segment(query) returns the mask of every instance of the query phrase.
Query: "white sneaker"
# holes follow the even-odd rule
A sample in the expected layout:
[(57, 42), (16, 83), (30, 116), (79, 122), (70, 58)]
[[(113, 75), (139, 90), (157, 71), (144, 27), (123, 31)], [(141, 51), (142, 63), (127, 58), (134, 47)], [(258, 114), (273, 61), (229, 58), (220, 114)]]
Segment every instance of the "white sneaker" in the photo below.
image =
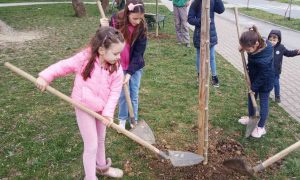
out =
[(251, 134), (252, 137), (259, 138), (263, 135), (266, 134), (266, 131), (264, 127), (263, 128), (259, 127), (256, 127)]
[(125, 129), (126, 125), (126, 120), (119, 120), (119, 126), (124, 129)]
[(249, 117), (247, 116), (243, 116), (237, 121), (241, 124), (246, 125), (249, 123)]
[(123, 170), (122, 170), (118, 168), (109, 167), (109, 169), (105, 172), (99, 172), (98, 170), (99, 174), (100, 174), (104, 176), (106, 176), (116, 178), (122, 178), (123, 176)]

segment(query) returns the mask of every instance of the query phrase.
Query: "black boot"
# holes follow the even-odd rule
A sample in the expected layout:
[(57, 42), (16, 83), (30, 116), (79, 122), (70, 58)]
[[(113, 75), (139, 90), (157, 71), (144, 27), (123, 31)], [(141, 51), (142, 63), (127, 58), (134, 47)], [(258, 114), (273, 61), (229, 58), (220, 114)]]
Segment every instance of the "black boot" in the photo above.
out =
[(217, 76), (212, 76), (212, 85), (215, 87), (219, 87), (219, 81)]
[(281, 101), (280, 96), (275, 96), (275, 102), (277, 103), (281, 103)]

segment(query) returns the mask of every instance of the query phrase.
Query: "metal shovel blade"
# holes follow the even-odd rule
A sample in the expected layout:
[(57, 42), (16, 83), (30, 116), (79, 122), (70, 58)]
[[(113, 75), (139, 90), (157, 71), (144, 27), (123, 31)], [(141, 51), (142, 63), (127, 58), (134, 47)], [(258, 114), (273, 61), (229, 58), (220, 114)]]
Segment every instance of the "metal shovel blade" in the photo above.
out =
[(204, 159), (204, 157), (197, 154), (195, 154), (190, 152), (174, 151), (168, 151), (168, 155), (171, 162), (173, 166), (178, 167), (190, 166), (195, 165), (201, 163)]
[(153, 133), (151, 129), (148, 125), (144, 120), (140, 120), (137, 125), (134, 125), (136, 126), (129, 131), (134, 134), (150, 144), (155, 144), (155, 138)]
[(234, 170), (236, 172), (246, 175), (250, 176), (254, 176), (254, 172), (253, 168), (248, 165), (243, 159), (228, 159), (223, 162), (223, 165), (230, 169)]
[(249, 116), (249, 121), (246, 128), (245, 137), (248, 138), (254, 130), (256, 127), (260, 117), (258, 116), (251, 116), (250, 118)]

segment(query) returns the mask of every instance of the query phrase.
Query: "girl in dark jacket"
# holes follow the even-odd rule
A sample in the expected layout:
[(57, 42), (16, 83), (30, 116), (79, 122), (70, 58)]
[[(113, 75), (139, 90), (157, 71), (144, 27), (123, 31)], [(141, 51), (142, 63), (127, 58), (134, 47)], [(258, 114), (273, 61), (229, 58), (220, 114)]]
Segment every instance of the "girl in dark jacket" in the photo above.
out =
[[(143, 68), (145, 65), (144, 57), (144, 53), (146, 49), (147, 39), (146, 32), (147, 34), (147, 27), (144, 16), (145, 10), (144, 5), (142, 0), (127, 0), (124, 9), (113, 15), (109, 24), (114, 27), (120, 31), (123, 35), (126, 43), (123, 51), (121, 54), (121, 64), (124, 71), (125, 78), (123, 84), (129, 83), (129, 88), (136, 124), (138, 120), (138, 107), (139, 91), (141, 79), (143, 72)], [(125, 95), (123, 90), (119, 100), (119, 113), (118, 115), (119, 123), (122, 128), (125, 128), (126, 122), (129, 118), (127, 105)], [(108, 25), (108, 20), (103, 17), (100, 21), (101, 25)]]
[[(215, 57), (215, 48), (214, 48), (218, 41), (214, 18), (215, 12), (219, 14), (223, 13), (225, 10), (224, 4), (223, 4), (222, 0), (211, 0), (210, 3), (210, 56), (210, 62), (212, 77), (212, 83), (214, 87), (219, 87), (219, 81), (217, 75)], [(195, 28), (193, 38), (194, 47), (195, 47), (197, 51), (196, 62), (196, 66), (199, 77), (200, 52), (200, 45), (201, 17), (201, 12), (202, 0), (194, 0), (189, 10), (188, 17), (188, 23), (194, 26), (195, 26)]]
[[(248, 55), (248, 62), (247, 66), (251, 83), (251, 92), (249, 93), (254, 93), (256, 99), (259, 95), (260, 103), (260, 118), (259, 122), (257, 126), (251, 134), (254, 138), (259, 138), (266, 133), (265, 126), (268, 115), (269, 109), (269, 96), (270, 92), (273, 88), (274, 84), (274, 79), (273, 56), (273, 51), (272, 44), (268, 40), (264, 40), (259, 33), (256, 26), (252, 26), (248, 31), (242, 33), (239, 41), (240, 43), (240, 51), (246, 51)], [(243, 117), (238, 121), (242, 124), (246, 125), (249, 121), (249, 117), (253, 116), (255, 112), (254, 111), (251, 99), (249, 94), (248, 99), (248, 116)]]

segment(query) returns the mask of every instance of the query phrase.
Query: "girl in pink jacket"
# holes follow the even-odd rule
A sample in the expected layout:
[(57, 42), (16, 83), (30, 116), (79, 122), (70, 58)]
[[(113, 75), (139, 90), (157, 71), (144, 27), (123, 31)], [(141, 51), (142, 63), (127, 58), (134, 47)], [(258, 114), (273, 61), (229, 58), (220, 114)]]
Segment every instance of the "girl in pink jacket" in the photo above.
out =
[[(51, 65), (40, 73), (36, 83), (37, 87), (43, 91), (45, 90), (47, 85), (52, 82), (55, 78), (67, 75), (74, 72), (75, 76), (74, 86), (72, 92), (72, 99), (79, 102), (94, 111), (104, 116), (111, 121), (113, 120), (114, 111), (122, 89), (123, 77), (123, 71), (119, 61), (120, 59), (120, 54), (124, 47), (124, 37), (119, 31), (111, 27), (102, 27), (97, 30), (95, 35), (91, 40), (90, 44), (83, 50), (74, 56)], [(93, 180), (97, 179), (96, 175), (96, 171), (101, 175), (119, 178), (123, 176), (123, 171), (120, 169), (110, 167), (111, 163), (110, 157), (106, 159), (105, 150), (105, 143), (106, 125), (83, 111), (79, 109), (75, 108), (77, 122), (84, 143), (83, 162), (86, 180)]]

